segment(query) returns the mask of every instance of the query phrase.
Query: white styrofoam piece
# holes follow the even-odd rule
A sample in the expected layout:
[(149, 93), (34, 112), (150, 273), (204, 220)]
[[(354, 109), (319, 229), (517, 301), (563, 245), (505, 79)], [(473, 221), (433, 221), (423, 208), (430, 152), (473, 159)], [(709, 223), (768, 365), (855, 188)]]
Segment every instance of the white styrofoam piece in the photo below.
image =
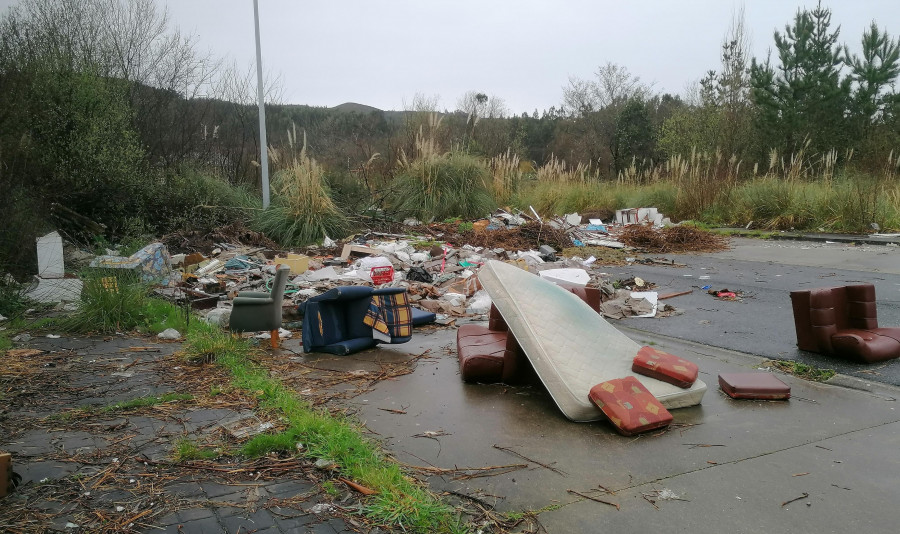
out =
[(585, 286), (590, 280), (590, 276), (586, 270), (577, 268), (561, 268), (557, 269), (551, 269), (540, 271), (540, 277), (554, 283), (562, 283), (581, 286)]
[(578, 297), (565, 289), (503, 262), (489, 261), (479, 273), (479, 279), (557, 405), (566, 417), (574, 421), (591, 421), (604, 418), (602, 412), (589, 401), (588, 394), (593, 385), (612, 379), (634, 376), (668, 409), (692, 406), (700, 403), (707, 387), (700, 379), (687, 389), (631, 372), (632, 360), (641, 346), (617, 330)]
[(55, 231), (36, 239), (38, 263), (38, 274), (41, 278), (52, 279), (63, 278), (65, 273), (64, 266), (64, 257), (62, 237)]

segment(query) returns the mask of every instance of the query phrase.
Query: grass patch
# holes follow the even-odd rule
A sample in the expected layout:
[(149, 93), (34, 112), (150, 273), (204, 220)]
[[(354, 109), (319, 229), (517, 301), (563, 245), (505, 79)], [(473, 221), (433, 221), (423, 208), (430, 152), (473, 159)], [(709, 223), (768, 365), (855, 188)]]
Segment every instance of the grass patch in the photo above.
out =
[(99, 409), (99, 413), (106, 413), (128, 411), (151, 406), (173, 402), (192, 400), (193, 396), (189, 394), (175, 393), (165, 393), (160, 396), (153, 396), (141, 397), (105, 406)]
[(78, 310), (68, 317), (58, 320), (56, 324), (65, 331), (75, 333), (104, 333), (127, 332), (136, 330), (152, 333), (158, 333), (168, 328), (174, 328), (182, 332), (186, 331), (189, 323), (189, 312), (166, 301), (149, 296), (149, 287), (134, 276), (126, 273), (112, 274), (103, 272), (91, 272), (84, 277), (84, 285)]
[(129, 276), (116, 277), (112, 276), (106, 277), (95, 274), (85, 278), (79, 309), (70, 316), (60, 321), (60, 326), (67, 331), (77, 333), (86, 333), (90, 332), (107, 333), (123, 332), (133, 330), (144, 321), (143, 313), (149, 297), (147, 286)]
[(363, 437), (361, 428), (350, 420), (337, 417), (323, 410), (315, 410), (292, 391), (270, 376), (266, 369), (252, 361), (251, 348), (247, 342), (236, 339), (210, 325), (198, 323), (190, 329), (183, 353), (185, 358), (192, 361), (205, 361), (214, 360), (232, 373), (234, 385), (255, 395), (260, 402), (261, 408), (278, 414), (288, 422), (288, 429), (281, 433), (256, 436), (245, 445), (242, 451), (250, 457), (274, 451), (296, 452), (297, 443), (302, 443), (308, 455), (333, 462), (339, 466), (343, 475), (377, 491), (377, 495), (369, 497), (364, 507), (364, 513), (370, 518), (383, 524), (402, 525), (404, 529), (417, 532), (463, 532), (451, 509), (424, 488), (403, 473), (398, 465), (384, 456), (377, 444)]
[(596, 258), (597, 265), (624, 265), (626, 262), (627, 253), (620, 249), (598, 246), (573, 247), (562, 249), (562, 255), (568, 258), (576, 256), (586, 260), (592, 256)]
[(201, 447), (191, 440), (183, 439), (175, 443), (173, 454), (173, 458), (175, 462), (179, 462), (203, 460), (212, 460), (220, 456), (220, 451)]
[[(10, 318), (16, 318), (21, 316), (24, 311), (30, 307), (32, 303), (21, 294), (22, 287), (17, 283), (2, 276), (0, 279), (0, 315)], [(6, 273), (4, 269), (0, 268), (0, 274)]]
[(5, 351), (14, 347), (10, 337), (11, 333), (9, 330), (0, 331), (0, 351)]
[(765, 365), (774, 367), (782, 371), (806, 380), (821, 382), (825, 382), (836, 375), (835, 369), (824, 369), (794, 361), (788, 360), (769, 360)]
[(188, 328), (190, 315), (190, 311), (186, 309), (178, 307), (169, 302), (160, 299), (150, 298), (146, 302), (142, 314), (144, 318), (144, 323), (140, 329), (145, 329), (149, 332), (154, 334), (159, 333), (169, 328), (173, 328), (181, 332), (186, 332)]

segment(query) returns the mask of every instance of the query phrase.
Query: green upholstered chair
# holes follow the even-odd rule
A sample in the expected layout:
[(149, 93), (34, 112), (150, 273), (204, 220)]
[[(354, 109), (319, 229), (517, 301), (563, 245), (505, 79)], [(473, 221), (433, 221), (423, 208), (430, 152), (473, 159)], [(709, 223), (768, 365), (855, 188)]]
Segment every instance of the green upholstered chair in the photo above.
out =
[(278, 347), (278, 330), (282, 323), (282, 305), (284, 290), (290, 271), (290, 266), (280, 265), (277, 269), (270, 293), (260, 292), (239, 292), (234, 300), (230, 321), (230, 330), (234, 332), (244, 332), (271, 331), (271, 344), (274, 349)]

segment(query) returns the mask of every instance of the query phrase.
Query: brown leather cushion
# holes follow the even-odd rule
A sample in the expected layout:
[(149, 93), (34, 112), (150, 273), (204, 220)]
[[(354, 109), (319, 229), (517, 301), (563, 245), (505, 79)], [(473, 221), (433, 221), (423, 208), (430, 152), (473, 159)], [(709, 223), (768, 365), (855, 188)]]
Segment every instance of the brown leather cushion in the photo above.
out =
[(505, 331), (496, 331), (479, 325), (467, 324), (460, 327), (457, 331), (457, 350), (461, 374), (464, 381), (471, 382), (497, 382), (502, 380), (504, 368), (504, 354), (507, 348), (509, 333)]
[(464, 381), (495, 382), (502, 380), (504, 363), (504, 354), (506, 350), (506, 341), (505, 337), (492, 343), (482, 344), (469, 344), (470, 338), (465, 338), (458, 346), (458, 356), (460, 364), (460, 371)]
[(718, 378), (721, 389), (732, 398), (743, 399), (784, 400), (790, 397), (791, 388), (771, 373), (765, 372), (740, 372), (738, 373), (721, 373)]
[(878, 330), (885, 330), (896, 337), (899, 333), (900, 329), (894, 328), (865, 330), (857, 329), (845, 329), (837, 332), (831, 336), (831, 343), (836, 354), (843, 355), (864, 363), (872, 363), (900, 357), (900, 341), (888, 335), (882, 335)]

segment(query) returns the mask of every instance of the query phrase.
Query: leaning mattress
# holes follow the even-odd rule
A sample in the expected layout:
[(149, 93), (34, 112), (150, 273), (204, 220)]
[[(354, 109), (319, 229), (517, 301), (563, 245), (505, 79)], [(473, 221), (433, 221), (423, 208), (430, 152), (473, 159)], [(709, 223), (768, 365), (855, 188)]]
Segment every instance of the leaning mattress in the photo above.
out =
[(498, 261), (488, 261), (479, 273), (479, 281), (488, 293), (556, 404), (567, 418), (580, 422), (603, 419), (603, 414), (589, 401), (589, 390), (597, 383), (633, 375), (668, 409), (699, 405), (707, 388), (700, 379), (687, 389), (634, 373), (631, 368), (633, 360), (641, 346), (617, 330), (573, 293), (514, 266)]

